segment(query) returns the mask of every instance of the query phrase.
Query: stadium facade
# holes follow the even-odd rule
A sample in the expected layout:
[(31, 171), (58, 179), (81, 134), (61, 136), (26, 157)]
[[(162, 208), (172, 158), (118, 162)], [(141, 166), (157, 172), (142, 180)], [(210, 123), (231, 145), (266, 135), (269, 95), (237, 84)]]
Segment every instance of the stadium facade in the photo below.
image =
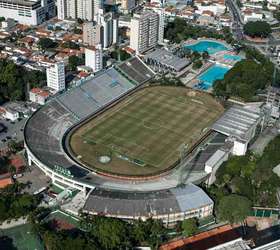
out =
[[(132, 219), (153, 217), (162, 219), (167, 224), (171, 225), (178, 221), (191, 217), (205, 217), (211, 215), (213, 211), (213, 202), (202, 189), (190, 183), (179, 186), (172, 173), (159, 178), (139, 181), (109, 178), (96, 173), (75, 161), (67, 152), (66, 135), (73, 127), (105, 109), (109, 108), (117, 102), (140, 88), (143, 84), (154, 76), (154, 72), (150, 69), (138, 58), (134, 57), (114, 68), (102, 72), (51, 100), (32, 115), (27, 122), (24, 131), (25, 147), (29, 165), (33, 164), (40, 168), (51, 179), (54, 184), (63, 188), (73, 188), (83, 191), (87, 198), (84, 211), (93, 214), (99, 214), (126, 219)], [(193, 171), (200, 181), (208, 175), (203, 169), (193, 169), (199, 160), (197, 158), (188, 171), (188, 176)], [(209, 141), (210, 147), (217, 147), (218, 143)], [(210, 140), (217, 140), (215, 133)]]

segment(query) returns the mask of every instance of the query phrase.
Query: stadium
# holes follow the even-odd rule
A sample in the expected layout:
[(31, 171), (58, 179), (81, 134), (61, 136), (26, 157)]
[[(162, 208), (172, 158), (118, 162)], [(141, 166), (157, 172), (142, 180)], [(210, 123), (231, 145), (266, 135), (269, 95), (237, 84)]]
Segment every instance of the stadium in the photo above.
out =
[(148, 86), (148, 82), (156, 74), (137, 57), (133, 57), (117, 66), (104, 71), (79, 84), (66, 92), (53, 98), (30, 117), (25, 126), (24, 133), (25, 146), (29, 165), (35, 165), (51, 178), (54, 184), (65, 189), (70, 188), (79, 190), (87, 197), (83, 208), (84, 212), (128, 219), (155, 217), (162, 219), (168, 225), (189, 217), (206, 217), (212, 214), (213, 208), (213, 202), (202, 189), (195, 185), (207, 179), (210, 175), (205, 170), (205, 162), (219, 149), (225, 146), (226, 136), (211, 129), (212, 125), (220, 118), (224, 111), (222, 106), (209, 95), (201, 92), (175, 87)]

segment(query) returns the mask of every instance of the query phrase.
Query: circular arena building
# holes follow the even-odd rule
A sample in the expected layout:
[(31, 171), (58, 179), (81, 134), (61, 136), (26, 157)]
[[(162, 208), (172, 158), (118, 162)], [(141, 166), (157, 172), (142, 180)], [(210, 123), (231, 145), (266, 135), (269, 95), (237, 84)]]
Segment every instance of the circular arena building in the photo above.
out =
[[(170, 87), (165, 88), (155, 87), (143, 87), (143, 84), (153, 77), (154, 73), (139, 58), (135, 57), (121, 64), (116, 68), (111, 68), (84, 82), (51, 100), (32, 115), (27, 122), (24, 131), (25, 147), (29, 165), (34, 165), (40, 168), (45, 174), (49, 176), (54, 184), (63, 188), (72, 188), (80, 190), (85, 195), (85, 202), (82, 207), (84, 212), (127, 219), (146, 218), (150, 217), (162, 219), (165, 224), (172, 225), (178, 221), (191, 217), (205, 217), (211, 215), (213, 210), (213, 202), (202, 189), (191, 183), (198, 183), (206, 179), (208, 175), (204, 168), (204, 163), (224, 142), (224, 138), (207, 128), (223, 113), (222, 107), (210, 96), (197, 92)], [(186, 153), (193, 155), (202, 143), (208, 149), (197, 157), (185, 157)], [(132, 144), (131, 136), (137, 134), (137, 143)], [(157, 115), (151, 110), (155, 110), (162, 120), (153, 120)], [(189, 114), (194, 114), (192, 119), (185, 119)]]

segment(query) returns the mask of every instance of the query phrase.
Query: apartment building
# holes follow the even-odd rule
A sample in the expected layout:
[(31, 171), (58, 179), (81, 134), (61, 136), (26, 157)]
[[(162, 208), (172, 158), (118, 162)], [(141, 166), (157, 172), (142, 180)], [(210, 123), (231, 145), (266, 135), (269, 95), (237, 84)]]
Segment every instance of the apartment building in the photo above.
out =
[(53, 0), (0, 0), (0, 16), (7, 18), (11, 18), (17, 21), (22, 24), (31, 25), (38, 25), (51, 18), (55, 16), (55, 1)]
[(92, 22), (87, 22), (83, 23), (83, 43), (88, 45), (91, 46), (95, 46), (98, 44), (103, 44), (103, 30), (102, 25), (95, 23), (97, 22), (90, 21)]
[(103, 9), (99, 9), (99, 11), (97, 17), (97, 24), (101, 26), (102, 28), (102, 33), (101, 31), (102, 37), (102, 46), (103, 48), (107, 48), (114, 44), (118, 43), (118, 20), (115, 18), (114, 18), (112, 13), (111, 12), (105, 13)]
[(96, 20), (99, 10), (103, 8), (103, 5), (101, 0), (58, 0), (57, 3), (58, 15), (58, 19), (63, 20), (68, 18), (72, 19), (76, 19), (79, 18), (83, 20), (91, 21)]
[(93, 70), (94, 73), (99, 71), (102, 70), (103, 66), (103, 58), (102, 45), (100, 44), (95, 47), (89, 47), (85, 49), (85, 65)]
[(48, 67), (46, 71), (47, 77), (47, 86), (52, 89), (58, 92), (59, 91), (61, 91), (65, 89), (65, 67), (64, 62), (57, 62), (59, 63), (54, 63), (50, 66)]
[(133, 18), (131, 20), (131, 26), (130, 47), (138, 54), (140, 54), (154, 47), (158, 44), (159, 36), (159, 15), (156, 13), (152, 11), (147, 11), (147, 10), (139, 14), (134, 14)]

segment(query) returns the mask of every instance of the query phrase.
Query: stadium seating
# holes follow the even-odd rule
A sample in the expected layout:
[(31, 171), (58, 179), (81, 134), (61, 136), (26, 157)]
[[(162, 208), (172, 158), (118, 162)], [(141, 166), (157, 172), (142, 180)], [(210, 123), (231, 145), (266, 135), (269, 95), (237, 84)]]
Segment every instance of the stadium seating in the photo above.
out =
[(60, 165), (72, 170), (71, 171), (75, 177), (83, 178), (88, 172), (77, 166), (70, 161), (65, 154), (61, 144), (64, 134), (72, 125), (94, 113), (101, 109), (107, 104), (115, 100), (119, 97), (135, 87), (129, 80), (125, 78), (116, 70), (112, 68), (106, 71), (81, 85), (70, 90), (52, 100), (46, 105), (39, 110), (29, 119), (25, 129), (25, 139), (28, 146), (40, 161), (51, 167), (55, 165)]
[(140, 59), (136, 57), (133, 57), (128, 60), (118, 65), (118, 69), (126, 76), (137, 84), (140, 84), (145, 82), (152, 78), (154, 76), (154, 72), (143, 63)]

